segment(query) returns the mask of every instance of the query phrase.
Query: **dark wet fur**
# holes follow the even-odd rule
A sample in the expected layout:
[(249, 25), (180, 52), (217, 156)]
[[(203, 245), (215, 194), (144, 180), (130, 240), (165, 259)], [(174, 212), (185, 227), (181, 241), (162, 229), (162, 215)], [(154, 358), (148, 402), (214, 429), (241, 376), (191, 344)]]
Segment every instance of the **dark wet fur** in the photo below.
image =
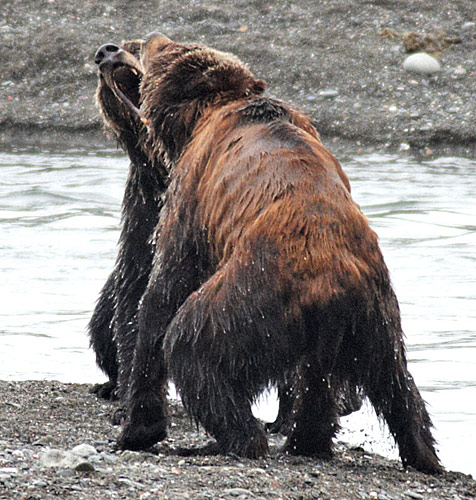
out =
[(101, 291), (96, 307), (88, 326), (91, 345), (95, 352), (98, 366), (109, 378), (107, 383), (93, 387), (93, 391), (100, 397), (108, 399), (121, 399), (127, 391), (137, 333), (137, 315), (138, 305), (146, 287), (152, 264), (153, 251), (151, 237), (157, 222), (162, 203), (162, 195), (166, 188), (167, 180), (165, 169), (159, 160), (151, 161), (142, 148), (140, 141), (144, 126), (113, 93), (100, 78), (97, 95), (98, 105), (108, 129), (113, 131), (119, 144), (130, 157), (130, 166), (122, 206), (122, 226), (119, 242), (119, 250), (114, 268)]

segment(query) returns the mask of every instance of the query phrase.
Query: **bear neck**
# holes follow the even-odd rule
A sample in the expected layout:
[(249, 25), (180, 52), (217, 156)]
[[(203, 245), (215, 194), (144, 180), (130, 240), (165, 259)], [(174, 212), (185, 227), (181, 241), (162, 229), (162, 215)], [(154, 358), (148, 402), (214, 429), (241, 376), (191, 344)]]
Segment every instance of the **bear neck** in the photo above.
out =
[(160, 161), (151, 161), (141, 148), (137, 146), (126, 149), (131, 161), (122, 205), (122, 229), (120, 239), (122, 246), (130, 247), (139, 253), (141, 247), (147, 246), (150, 235), (157, 222), (163, 196), (169, 181), (167, 172)]

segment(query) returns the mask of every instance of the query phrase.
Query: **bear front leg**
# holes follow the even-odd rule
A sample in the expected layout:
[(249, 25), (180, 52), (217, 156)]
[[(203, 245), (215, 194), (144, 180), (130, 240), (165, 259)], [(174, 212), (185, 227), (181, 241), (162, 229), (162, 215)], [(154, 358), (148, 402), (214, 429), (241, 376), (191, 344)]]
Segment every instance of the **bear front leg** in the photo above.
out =
[(90, 391), (103, 399), (117, 399), (116, 388), (118, 373), (117, 352), (113, 337), (113, 332), (112, 323), (114, 315), (114, 303), (115, 291), (116, 273), (114, 270), (109, 277), (100, 293), (100, 295), (88, 326), (88, 330), (90, 339), (90, 345), (93, 349), (96, 355), (96, 362), (100, 369), (106, 374), (109, 379), (107, 383), (95, 385)]
[(118, 441), (118, 448), (135, 450), (146, 449), (166, 437), (167, 421), (167, 406), (166, 402), (167, 384), (167, 372), (163, 357), (162, 342), (165, 325), (164, 316), (169, 316), (161, 305), (163, 301), (156, 288), (150, 287), (146, 292), (142, 300), (139, 318), (139, 332), (136, 344), (130, 377), (130, 384), (125, 400), (125, 407), (122, 414), (123, 422), (123, 429)]
[(132, 366), (129, 388), (125, 403), (125, 415), (122, 432), (117, 445), (122, 449), (146, 449), (165, 438), (167, 433), (167, 405), (166, 398), (167, 392), (168, 374), (163, 351), (163, 338), (168, 324), (181, 304), (196, 285), (196, 267), (193, 259), (180, 259), (179, 252), (166, 252), (168, 258), (159, 253), (156, 257), (158, 264), (153, 271), (146, 291), (140, 303), (138, 323), (139, 329)]

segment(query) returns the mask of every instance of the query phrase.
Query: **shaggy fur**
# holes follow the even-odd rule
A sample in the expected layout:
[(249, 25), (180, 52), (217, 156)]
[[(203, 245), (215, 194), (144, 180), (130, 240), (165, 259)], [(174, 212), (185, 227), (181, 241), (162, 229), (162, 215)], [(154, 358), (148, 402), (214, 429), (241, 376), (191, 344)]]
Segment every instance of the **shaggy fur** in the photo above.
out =
[[(97, 60), (100, 68), (97, 95), (97, 103), (107, 128), (113, 132), (119, 143), (131, 160), (122, 206), (122, 228), (119, 241), (119, 250), (115, 266), (100, 294), (95, 310), (88, 326), (91, 344), (96, 354), (97, 364), (110, 379), (106, 384), (95, 387), (94, 391), (101, 397), (109, 398), (122, 397), (127, 391), (137, 331), (137, 315), (138, 303), (146, 287), (152, 263), (152, 250), (151, 235), (157, 223), (163, 196), (168, 180), (168, 174), (163, 164), (157, 157), (150, 159), (143, 149), (141, 137), (145, 135), (145, 127), (139, 118), (117, 94), (113, 79), (114, 75), (112, 66), (120, 61), (123, 72), (117, 74), (116, 79), (121, 79), (123, 89), (129, 87), (129, 94), (139, 96), (140, 62), (135, 56), (138, 52), (141, 42), (125, 42), (121, 48), (108, 45), (111, 56), (109, 61)], [(137, 68), (139, 77), (127, 79), (129, 66)]]
[(324, 148), (309, 118), (283, 103), (262, 97), (264, 87), (237, 58), (201, 46), (177, 44), (163, 37), (153, 37), (142, 46), (143, 79), (141, 89), (141, 112), (148, 127), (147, 148), (151, 161), (159, 157), (173, 166), (170, 183), (155, 233), (155, 250), (149, 282), (140, 304), (139, 329), (127, 402), (127, 417), (118, 443), (121, 448), (139, 449), (148, 447), (167, 435), (165, 388), (168, 376), (172, 378), (190, 415), (216, 439), (220, 452), (253, 458), (265, 456), (268, 450), (265, 432), (250, 410), (253, 401), (268, 385), (282, 383), (288, 373), (296, 373), (292, 426), (284, 450), (293, 454), (330, 456), (333, 439), (339, 427), (336, 395), (342, 387), (363, 392), (395, 437), (403, 463), (426, 472), (439, 472), (428, 412), (407, 367), (398, 303), (374, 231), (351, 196), (349, 181), (334, 156)]

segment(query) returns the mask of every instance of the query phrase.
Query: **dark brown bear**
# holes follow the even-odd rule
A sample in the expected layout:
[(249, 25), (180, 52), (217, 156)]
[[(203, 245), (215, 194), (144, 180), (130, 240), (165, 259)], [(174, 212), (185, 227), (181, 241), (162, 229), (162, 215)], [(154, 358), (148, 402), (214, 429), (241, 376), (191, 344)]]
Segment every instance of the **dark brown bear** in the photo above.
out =
[(339, 428), (336, 395), (341, 387), (360, 388), (390, 429), (397, 442), (403, 463), (428, 473), (441, 470), (434, 448), (430, 418), (417, 388), (407, 368), (399, 308), (377, 240), (364, 215), (351, 197), (349, 182), (336, 159), (323, 146), (308, 117), (280, 102), (262, 97), (264, 87), (237, 58), (202, 46), (179, 44), (159, 35), (150, 37), (141, 47), (141, 106), (135, 111), (148, 126), (146, 148), (152, 163), (159, 157), (172, 167), (171, 181), (155, 232), (155, 252), (149, 282), (140, 304), (139, 329), (127, 403), (127, 417), (118, 443), (121, 448), (144, 449), (165, 437), (167, 423), (165, 394), (168, 375), (174, 380), (188, 413), (216, 439), (219, 451), (252, 458), (265, 456), (269, 452), (265, 432), (250, 410), (254, 400), (267, 386), (281, 382), (287, 373), (297, 373), (292, 428), (284, 448), (289, 454), (331, 455), (333, 438)]
[(95, 60), (100, 67), (97, 94), (97, 102), (107, 129), (112, 130), (119, 143), (131, 160), (122, 207), (122, 229), (119, 242), (119, 249), (115, 267), (102, 290), (93, 315), (88, 326), (91, 344), (96, 354), (97, 363), (110, 379), (106, 384), (96, 386), (94, 390), (100, 396), (108, 398), (121, 397), (127, 392), (130, 372), (137, 332), (137, 311), (139, 301), (146, 288), (152, 263), (152, 245), (150, 239), (157, 222), (162, 202), (162, 194), (166, 188), (168, 175), (158, 156), (151, 160), (143, 150), (141, 138), (145, 133), (145, 128), (138, 115), (133, 109), (134, 104), (138, 106), (141, 73), (133, 66), (141, 67), (135, 56), (139, 52), (140, 42), (125, 42), (121, 48), (112, 44), (103, 45), (96, 53)]

